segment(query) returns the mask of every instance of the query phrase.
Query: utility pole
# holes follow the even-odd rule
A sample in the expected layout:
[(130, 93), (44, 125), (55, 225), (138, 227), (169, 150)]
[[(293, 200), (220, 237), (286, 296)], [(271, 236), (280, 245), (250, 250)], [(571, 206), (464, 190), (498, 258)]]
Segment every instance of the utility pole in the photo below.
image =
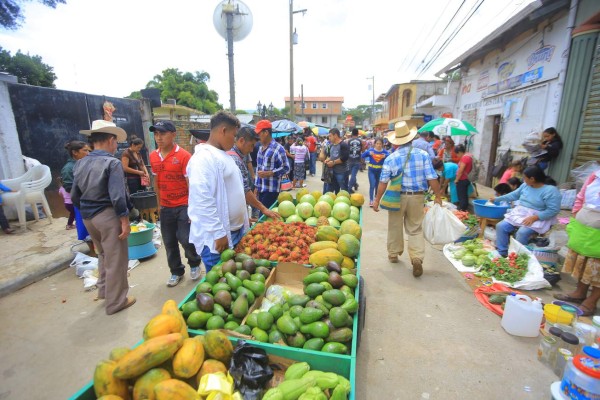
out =
[(293, 54), (294, 36), (297, 37), (294, 31), (293, 24), (293, 14), (302, 12), (304, 16), (307, 10), (308, 9), (304, 9), (295, 11), (293, 9), (293, 0), (289, 0), (289, 29), (290, 51), (290, 120), (294, 120), (295, 111), (294, 98), (294, 82), (293, 59)]
[(375, 100), (374, 81), (374, 76), (372, 76), (372, 77), (365, 78), (368, 79), (372, 80), (371, 86), (372, 88), (372, 99), (371, 118), (371, 122), (370, 124), (373, 129), (375, 112), (374, 107)]

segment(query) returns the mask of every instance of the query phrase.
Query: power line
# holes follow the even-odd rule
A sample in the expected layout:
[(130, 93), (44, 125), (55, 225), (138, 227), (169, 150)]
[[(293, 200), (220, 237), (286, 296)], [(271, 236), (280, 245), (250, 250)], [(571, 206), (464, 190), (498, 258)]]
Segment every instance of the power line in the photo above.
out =
[(448, 28), (453, 21), (456, 16), (460, 11), (464, 4), (465, 4), (466, 0), (463, 0), (462, 2), (450, 20), (446, 26), (442, 31), (438, 37), (433, 43), (432, 47), (431, 47), (423, 58), (423, 61), (420, 63), (423, 63), (433, 49), (435, 45), (441, 38)]
[(422, 69), (418, 76), (419, 77), (430, 68), (433, 63), (438, 59), (441, 54), (462, 29), (468, 22), (481, 6), (485, 0), (481, 0), (477, 5), (472, 7), (471, 12), (461, 25), (450, 35), (429, 61)]
[[(435, 23), (431, 27), (427, 35), (423, 35), (426, 26), (427, 25), (423, 24), (418, 36), (420, 38), (424, 38), (423, 43), (424, 44), (425, 39), (432, 34), (434, 29), (445, 14), (447, 9), (450, 5), (450, 1), (448, 1), (442, 12), (439, 15)], [(398, 69), (398, 71), (402, 70), (405, 64), (405, 63), (413, 49), (418, 43), (414, 41), (409, 50), (406, 54), (403, 61)], [(407, 66), (407, 70), (411, 66), (415, 59), (419, 51), (415, 51), (413, 56), (411, 60)]]

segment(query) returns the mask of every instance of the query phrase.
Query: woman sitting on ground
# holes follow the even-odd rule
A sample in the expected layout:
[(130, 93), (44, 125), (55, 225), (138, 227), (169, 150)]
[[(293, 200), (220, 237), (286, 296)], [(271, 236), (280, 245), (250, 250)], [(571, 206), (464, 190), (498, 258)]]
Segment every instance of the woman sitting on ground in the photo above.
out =
[(558, 157), (563, 147), (563, 143), (561, 138), (557, 131), (554, 127), (550, 127), (543, 131), (542, 138), (541, 149), (545, 151), (542, 155), (536, 157), (537, 161), (537, 166), (539, 166), (542, 170), (546, 170), (550, 162)]
[(545, 234), (549, 230), (560, 210), (561, 198), (559, 190), (554, 186), (547, 183), (549, 177), (537, 166), (526, 168), (523, 175), (525, 184), (513, 192), (502, 196), (490, 198), (490, 201), (508, 202), (519, 200), (519, 205), (507, 212), (503, 220), (496, 225), (496, 247), (501, 256), (506, 257), (508, 253), (509, 238), (510, 234), (517, 230), (515, 237), (518, 242), (526, 245), (533, 234)]

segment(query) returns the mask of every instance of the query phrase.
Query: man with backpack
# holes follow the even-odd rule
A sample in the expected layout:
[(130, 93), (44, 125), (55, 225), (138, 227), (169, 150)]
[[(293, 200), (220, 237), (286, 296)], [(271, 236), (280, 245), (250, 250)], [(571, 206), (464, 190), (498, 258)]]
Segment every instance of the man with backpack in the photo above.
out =
[(349, 192), (352, 193), (356, 190), (358, 190), (357, 175), (361, 165), (362, 157), (361, 159), (363, 142), (359, 137), (359, 131), (356, 127), (352, 129), (351, 137), (348, 141), (349, 152), (348, 161), (348, 166), (350, 174), (349, 182), (348, 184)]

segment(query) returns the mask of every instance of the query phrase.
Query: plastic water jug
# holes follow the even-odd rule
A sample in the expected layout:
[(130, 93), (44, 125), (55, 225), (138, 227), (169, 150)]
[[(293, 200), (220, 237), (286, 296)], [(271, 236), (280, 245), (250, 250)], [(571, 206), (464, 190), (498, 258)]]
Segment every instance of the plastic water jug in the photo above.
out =
[(501, 322), (502, 327), (510, 334), (517, 336), (530, 337), (538, 337), (539, 330), (543, 315), (542, 305), (539, 300), (532, 301), (528, 296), (520, 295), (512, 295), (507, 297), (503, 316)]

